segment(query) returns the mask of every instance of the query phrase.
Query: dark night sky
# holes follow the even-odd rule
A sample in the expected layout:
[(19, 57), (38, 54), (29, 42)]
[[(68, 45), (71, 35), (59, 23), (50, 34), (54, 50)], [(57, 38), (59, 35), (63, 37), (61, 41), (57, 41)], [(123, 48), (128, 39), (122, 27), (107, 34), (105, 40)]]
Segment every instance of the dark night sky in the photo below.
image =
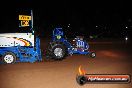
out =
[[(127, 24), (131, 25), (132, 14), (131, 7), (131, 3), (125, 1), (118, 1), (114, 2), (110, 1), (101, 2), (100, 0), (98, 1), (89, 1), (85, 2), (77, 1), (72, 2), (70, 1), (56, 2), (51, 1), (47, 2), (42, 0), (43, 1), (37, 1), (39, 0), (34, 1), (30, 0), (22, 0), (15, 2), (11, 2), (11, 1), (7, 3), (8, 2), (0, 3), (4, 5), (5, 6), (1, 6), (1, 21), (0, 30), (2, 31), (3, 29), (12, 31), (18, 27), (18, 25), (16, 22), (16, 21), (18, 18), (18, 13), (21, 9), (28, 10), (33, 9), (34, 13), (34, 25), (42, 32), (47, 32), (57, 26), (68, 27), (66, 26), (70, 23), (71, 24), (70, 28), (72, 29), (70, 30), (77, 31), (83, 33), (87, 31), (89, 33), (97, 34), (103, 31), (105, 31), (101, 29), (105, 29), (105, 26), (108, 31), (110, 30), (112, 32), (114, 31), (115, 33), (122, 30)], [(98, 31), (100, 28), (102, 31)], [(96, 26), (97, 24), (98, 28), (96, 28)]]

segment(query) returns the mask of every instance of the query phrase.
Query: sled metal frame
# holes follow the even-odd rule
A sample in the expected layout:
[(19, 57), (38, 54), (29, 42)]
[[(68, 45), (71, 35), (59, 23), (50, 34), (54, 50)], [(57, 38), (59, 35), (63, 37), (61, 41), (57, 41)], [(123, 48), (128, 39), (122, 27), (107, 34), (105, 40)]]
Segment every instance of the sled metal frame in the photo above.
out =
[[(32, 47), (34, 46), (19, 46), (21, 45), (10, 47), (0, 47), (0, 54), (1, 56), (5, 55), (6, 52), (11, 52), (15, 54), (17, 58), (18, 58), (16, 62), (31, 62), (32, 63), (36, 61), (42, 61), (41, 51), (40, 44), (40, 39), (36, 36), (35, 42), (36, 41), (34, 45), (36, 46)], [(33, 33), (32, 31), (33, 35), (34, 35), (33, 26), (33, 12), (31, 9), (31, 18), (32, 18), (31, 22), (32, 20), (31, 25), (31, 29), (29, 29), (33, 31)]]

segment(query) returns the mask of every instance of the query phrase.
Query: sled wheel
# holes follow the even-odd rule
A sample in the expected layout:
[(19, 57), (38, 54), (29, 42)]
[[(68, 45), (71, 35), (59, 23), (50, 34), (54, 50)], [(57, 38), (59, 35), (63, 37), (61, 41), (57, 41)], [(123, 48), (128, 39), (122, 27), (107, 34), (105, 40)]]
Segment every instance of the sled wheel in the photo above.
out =
[(10, 52), (6, 52), (3, 56), (2, 58), (3, 62), (9, 64), (17, 62), (16, 61), (16, 55), (14, 53)]

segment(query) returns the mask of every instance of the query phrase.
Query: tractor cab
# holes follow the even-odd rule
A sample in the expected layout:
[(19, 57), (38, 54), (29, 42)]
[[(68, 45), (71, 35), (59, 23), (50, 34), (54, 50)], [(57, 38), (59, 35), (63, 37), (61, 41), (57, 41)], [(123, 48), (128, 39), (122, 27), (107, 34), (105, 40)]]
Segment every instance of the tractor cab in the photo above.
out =
[(53, 30), (53, 34), (52, 39), (53, 41), (60, 40), (64, 39), (64, 35), (63, 30), (62, 28), (56, 28)]

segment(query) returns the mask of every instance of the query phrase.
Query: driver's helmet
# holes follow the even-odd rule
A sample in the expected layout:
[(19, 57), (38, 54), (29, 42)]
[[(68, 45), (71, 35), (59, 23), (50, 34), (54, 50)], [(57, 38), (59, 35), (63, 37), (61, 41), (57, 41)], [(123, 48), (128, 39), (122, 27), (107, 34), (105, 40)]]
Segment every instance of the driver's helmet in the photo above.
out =
[(56, 39), (61, 39), (61, 36), (59, 35), (55, 36), (58, 38)]

